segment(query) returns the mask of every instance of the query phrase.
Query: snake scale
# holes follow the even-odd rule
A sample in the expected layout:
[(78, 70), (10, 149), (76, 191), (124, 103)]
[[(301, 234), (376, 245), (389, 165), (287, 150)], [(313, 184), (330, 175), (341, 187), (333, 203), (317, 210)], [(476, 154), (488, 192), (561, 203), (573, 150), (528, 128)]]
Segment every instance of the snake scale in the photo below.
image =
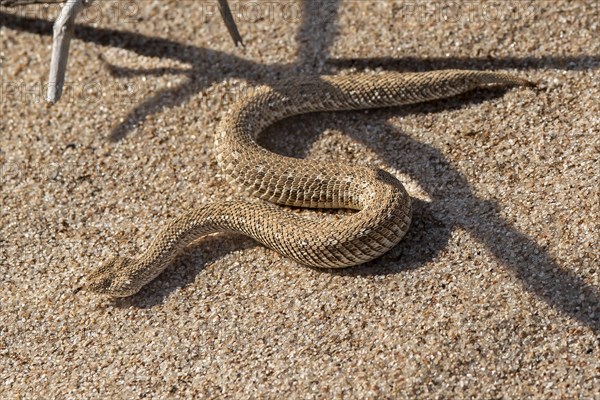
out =
[[(133, 295), (170, 265), (184, 247), (201, 236), (217, 232), (237, 232), (251, 237), (268, 247), (302, 264), (315, 267), (340, 268), (361, 264), (380, 256), (397, 244), (408, 230), (411, 220), (411, 199), (398, 179), (379, 169), (287, 157), (275, 154), (259, 146), (254, 139), (257, 134), (275, 121), (291, 116), (311, 112), (365, 109), (403, 105), (449, 97), (485, 86), (532, 86), (529, 81), (500, 72), (452, 70), (416, 73), (385, 72), (381, 73), (362, 73), (289, 80), (274, 88), (259, 88), (232, 107), (219, 124), (215, 146), (217, 162), (230, 182), (243, 188), (252, 196), (262, 199), (267, 202), (235, 201), (217, 202), (196, 208), (173, 220), (157, 234), (147, 251), (136, 258), (115, 257), (89, 274), (82, 289), (119, 298)], [(337, 220), (324, 222), (311, 220), (273, 204), (313, 208), (344, 208), (358, 211)]]

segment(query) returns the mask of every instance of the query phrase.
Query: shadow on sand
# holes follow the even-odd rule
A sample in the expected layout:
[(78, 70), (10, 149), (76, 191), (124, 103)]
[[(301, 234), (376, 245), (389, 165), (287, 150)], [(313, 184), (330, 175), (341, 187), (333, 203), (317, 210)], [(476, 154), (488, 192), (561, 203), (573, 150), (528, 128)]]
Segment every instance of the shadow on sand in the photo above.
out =
[[(388, 111), (369, 111), (368, 118), (375, 118), (382, 133), (381, 141), (386, 147), (370, 142), (346, 124), (330, 127), (342, 130), (380, 153), (388, 165), (407, 173), (424, 188), (433, 201), (429, 203), (416, 201), (412, 228), (404, 241), (388, 254), (364, 266), (331, 273), (358, 275), (390, 274), (422, 266), (446, 246), (452, 229), (461, 226), (487, 247), (495, 257), (521, 279), (523, 288), (534, 293), (551, 306), (579, 321), (596, 331), (600, 331), (600, 297), (597, 288), (589, 285), (576, 275), (560, 267), (547, 251), (526, 234), (517, 230), (501, 218), (497, 205), (474, 194), (468, 181), (444, 157), (438, 149), (417, 141), (385, 122)], [(263, 65), (230, 54), (184, 44), (167, 39), (146, 36), (132, 32), (78, 25), (74, 36), (79, 40), (128, 50), (144, 56), (169, 58), (191, 65), (187, 70), (131, 70), (110, 66), (114, 76), (151, 75), (178, 73), (188, 77), (183, 83), (170, 89), (161, 90), (132, 108), (122, 123), (115, 126), (108, 139), (116, 142), (126, 137), (133, 127), (143, 122), (150, 115), (186, 102), (190, 97), (227, 78), (236, 77), (260, 84), (276, 85), (280, 78), (301, 75), (326, 73), (348, 67), (367, 68), (382, 67), (389, 70), (415, 71), (447, 68), (488, 69), (510, 68), (523, 69), (538, 69), (548, 67), (574, 70), (589, 62), (598, 62), (600, 57), (587, 55), (567, 57), (560, 56), (489, 58), (418, 58), (328, 59), (328, 51), (336, 35), (338, 0), (324, 4), (307, 0), (303, 4), (303, 20), (296, 38), (300, 46), (299, 57), (295, 63)], [(177, 287), (190, 283), (202, 267), (185, 268), (175, 285), (165, 285), (165, 276), (150, 284), (153, 293), (152, 300), (143, 299), (149, 292), (143, 290), (125, 303), (145, 307), (156, 304)], [(52, 22), (24, 17), (0, 12), (0, 25), (7, 28), (42, 35), (52, 35)], [(432, 112), (488, 99), (495, 94), (475, 92), (468, 101), (461, 97), (428, 104), (427, 109)], [(415, 157), (423, 158), (436, 165), (436, 171), (419, 169)], [(385, 148), (412, 156), (399, 159), (385, 156)], [(417, 112), (417, 108), (411, 106), (393, 110), (394, 115)], [(305, 136), (300, 138), (302, 148), (308, 149), (315, 136)], [(313, 31), (323, 32), (318, 41), (313, 40)], [(216, 257), (234, 249), (224, 248)], [(208, 238), (199, 242), (204, 244), (216, 240)], [(315, 12), (315, 7), (321, 7), (320, 12)], [(248, 248), (253, 243), (245, 241)], [(75, 45), (71, 51), (78, 51)]]

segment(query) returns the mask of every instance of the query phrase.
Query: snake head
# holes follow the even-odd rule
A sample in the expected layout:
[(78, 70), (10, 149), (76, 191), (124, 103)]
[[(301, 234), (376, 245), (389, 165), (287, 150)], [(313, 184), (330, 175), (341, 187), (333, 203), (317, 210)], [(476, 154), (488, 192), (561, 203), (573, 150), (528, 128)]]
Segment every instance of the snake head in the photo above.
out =
[(89, 274), (83, 286), (77, 290), (81, 289), (100, 294), (108, 295), (114, 297), (126, 297), (134, 294), (141, 288), (128, 275), (128, 271), (130, 271), (133, 260), (129, 258), (120, 257), (116, 257), (102, 265)]

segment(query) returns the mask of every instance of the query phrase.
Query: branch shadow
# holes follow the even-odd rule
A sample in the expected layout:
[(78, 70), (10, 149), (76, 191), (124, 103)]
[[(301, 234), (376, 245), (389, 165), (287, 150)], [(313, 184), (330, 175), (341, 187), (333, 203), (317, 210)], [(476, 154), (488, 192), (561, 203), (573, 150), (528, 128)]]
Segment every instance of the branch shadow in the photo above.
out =
[[(530, 69), (559, 68), (566, 70), (588, 69), (600, 62), (600, 56), (594, 55), (490, 58), (486, 57), (464, 57), (430, 58), (405, 57), (401, 59), (383, 57), (379, 58), (329, 60), (327, 51), (335, 36), (336, 29), (330, 27), (337, 14), (339, 0), (326, 2), (305, 0), (303, 4), (304, 16), (317, 16), (316, 21), (304, 17), (297, 37), (299, 44), (299, 59), (294, 63), (265, 65), (215, 50), (188, 45), (167, 39), (142, 35), (134, 32), (80, 25), (75, 26), (75, 39), (100, 45), (125, 49), (143, 56), (173, 59), (191, 66), (189, 70), (173, 71), (188, 78), (170, 89), (162, 90), (138, 104), (113, 129), (109, 136), (110, 141), (121, 141), (149, 116), (165, 109), (183, 104), (192, 96), (228, 78), (240, 78), (259, 84), (274, 85), (284, 77), (305, 75), (307, 71), (311, 73), (331, 73), (344, 68), (375, 68), (380, 67), (391, 70), (417, 71), (450, 68), (467, 69), (496, 69), (507, 68)], [(0, 26), (40, 35), (52, 36), (52, 22), (0, 12)], [(309, 40), (314, 29), (324, 33), (319, 43)], [(151, 75), (159, 75), (160, 71), (149, 71)], [(116, 72), (119, 67), (108, 67)], [(125, 76), (134, 74), (130, 71)], [(170, 72), (167, 68), (164, 73)]]
[[(326, 67), (326, 61), (329, 57), (329, 50), (333, 44), (338, 32), (337, 19), (340, 4), (340, 0), (332, 0), (328, 1), (316, 0), (305, 0), (302, 4), (302, 9), (301, 14), (303, 17), (298, 31), (295, 37), (295, 40), (299, 47), (298, 54), (298, 58), (295, 64), (295, 73), (303, 75), (311, 74), (318, 75), (323, 73)], [(319, 32), (319, 40), (314, 40), (314, 32)]]
[(354, 68), (359, 69), (372, 68), (380, 68), (385, 70), (404, 71), (424, 71), (436, 69), (468, 69), (479, 70), (502, 69), (536, 70), (543, 69), (555, 69), (575, 71), (586, 70), (600, 66), (600, 55), (558, 56), (546, 55), (538, 57), (502, 57), (498, 58), (482, 57), (433, 57), (429, 58), (405, 57), (400, 59), (387, 57), (331, 59), (327, 60), (327, 65), (331, 68), (337, 69)]
[[(445, 247), (452, 229), (458, 226), (467, 230), (520, 278), (525, 289), (534, 293), (548, 304), (595, 330), (600, 331), (600, 296), (597, 288), (587, 284), (578, 276), (560, 267), (546, 250), (527, 235), (514, 228), (500, 216), (497, 204), (477, 197), (472, 191), (466, 178), (448, 162), (438, 149), (410, 138), (385, 121), (378, 124), (387, 137), (375, 144), (346, 126), (340, 127), (355, 139), (379, 152), (389, 165), (406, 172), (425, 189), (432, 199), (431, 203), (416, 202), (414, 224), (423, 231), (411, 230), (405, 241), (387, 255), (362, 267), (333, 273), (357, 275), (372, 274), (391, 274), (423, 265)], [(132, 32), (86, 26), (77, 26), (75, 37), (86, 42), (125, 49), (144, 56), (170, 58), (190, 65), (191, 69), (175, 71), (188, 77), (186, 81), (171, 89), (161, 91), (133, 107), (123, 122), (112, 130), (109, 139), (115, 141), (122, 140), (151, 114), (186, 102), (190, 97), (212, 85), (230, 77), (245, 79), (261, 84), (274, 85), (283, 77), (312, 73), (330, 72), (344, 68), (382, 68), (390, 70), (416, 71), (449, 68), (482, 69), (512, 68), (525, 70), (551, 68), (570, 70), (588, 69), (600, 62), (598, 55), (487, 58), (457, 57), (424, 59), (414, 57), (329, 60), (328, 51), (336, 31), (327, 17), (321, 21), (304, 20), (297, 36), (300, 47), (299, 58), (295, 63), (263, 65), (218, 51), (192, 46), (157, 37), (150, 37)], [(183, 278), (169, 279), (169, 273), (149, 285), (131, 300), (120, 303), (146, 307), (160, 303), (164, 297), (177, 288), (190, 283), (203, 268), (195, 265), (183, 272)], [(0, 12), (0, 26), (41, 35), (52, 35), (52, 22)], [(426, 157), (437, 166), (435, 171), (420, 169), (406, 157), (400, 159), (386, 155), (389, 140), (396, 141), (393, 147), (406, 154)], [(467, 104), (464, 99), (458, 98), (433, 103), (424, 107), (429, 112)], [(328, 32), (320, 43), (311, 43), (309, 30), (320, 29)], [(333, 5), (326, 15), (336, 18), (339, 1), (324, 3)], [(302, 4), (307, 15), (314, 14), (315, 6), (307, 0)], [(416, 106), (403, 107), (401, 113), (419, 112)], [(369, 117), (385, 115), (391, 111), (369, 111)], [(224, 248), (215, 256), (221, 256), (234, 249)], [(155, 76), (164, 71), (146, 71)], [(309, 144), (303, 136), (304, 152)]]

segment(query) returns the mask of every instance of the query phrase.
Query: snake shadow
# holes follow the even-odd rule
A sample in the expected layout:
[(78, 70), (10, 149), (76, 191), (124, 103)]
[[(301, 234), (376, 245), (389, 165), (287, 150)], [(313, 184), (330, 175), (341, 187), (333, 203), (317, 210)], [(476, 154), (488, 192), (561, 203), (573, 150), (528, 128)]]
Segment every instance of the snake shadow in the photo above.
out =
[[(266, 131), (267, 138), (259, 137), (259, 143), (280, 154), (289, 156), (306, 155), (324, 127), (341, 131), (374, 151), (390, 166), (409, 175), (427, 193), (432, 201), (428, 202), (413, 199), (413, 222), (405, 238), (393, 249), (382, 257), (360, 266), (341, 270), (335, 269), (325, 270), (330, 274), (348, 276), (362, 276), (395, 274), (425, 265), (445, 249), (452, 231), (457, 228), (464, 229), (480, 242), (505, 266), (520, 280), (524, 289), (534, 293), (546, 303), (586, 325), (595, 331), (600, 331), (600, 296), (597, 288), (586, 283), (582, 278), (558, 265), (545, 248), (536, 243), (534, 239), (515, 228), (501, 217), (501, 206), (495, 202), (480, 198), (474, 193), (466, 177), (451, 164), (439, 149), (418, 141), (387, 122), (392, 118), (398, 118), (413, 113), (433, 113), (445, 110), (454, 110), (501, 97), (506, 89), (475, 91), (458, 97), (409, 106), (363, 112), (322, 113), (310, 123), (302, 122), (298, 116), (278, 123)], [(282, 141), (275, 138), (279, 135), (285, 135), (287, 142), (294, 137), (292, 145), (281, 146)], [(376, 129), (381, 136), (375, 140), (364, 132)], [(293, 148), (294, 154), (290, 154), (288, 148)]]
[[(380, 116), (390, 115), (388, 111), (373, 111), (365, 115), (380, 119), (378, 125), (384, 134), (383, 139), (374, 142), (345, 124), (338, 127), (377, 152), (389, 165), (408, 174), (430, 195), (431, 203), (416, 202), (412, 229), (403, 242), (386, 256), (363, 267), (334, 273), (361, 275), (370, 274), (396, 273), (423, 265), (445, 247), (452, 230), (457, 227), (463, 227), (487, 247), (498, 260), (520, 278), (524, 289), (533, 293), (550, 305), (595, 330), (600, 330), (600, 297), (597, 288), (589, 285), (575, 274), (560, 267), (547, 251), (526, 234), (517, 230), (500, 216), (498, 204), (475, 196), (466, 178), (449, 163), (438, 149), (415, 140), (389, 124)], [(483, 69), (515, 68), (523, 70), (553, 68), (568, 70), (588, 69), (600, 61), (599, 55), (520, 57), (491, 58), (487, 57), (405, 58), (328, 59), (328, 52), (336, 32), (335, 23), (339, 1), (323, 3), (306, 0), (302, 4), (304, 17), (296, 38), (300, 47), (299, 58), (294, 63), (265, 65), (218, 51), (189, 45), (163, 38), (146, 36), (135, 32), (78, 25), (74, 37), (85, 42), (126, 49), (141, 55), (173, 59), (188, 64), (191, 68), (178, 70), (131, 70), (109, 65), (109, 72), (117, 78), (138, 75), (156, 75), (176, 73), (186, 76), (184, 82), (169, 89), (162, 90), (134, 105), (121, 122), (114, 127), (107, 138), (113, 141), (122, 140), (149, 116), (167, 108), (183, 104), (193, 95), (201, 93), (212, 85), (233, 77), (247, 80), (257, 84), (276, 85), (282, 77), (320, 73), (331, 73), (341, 68), (384, 68), (390, 70), (414, 71), (448, 68)], [(172, 269), (131, 300), (142, 307), (157, 303), (176, 288), (189, 283), (203, 269), (191, 265), (178, 279)], [(40, 35), (52, 36), (52, 21), (0, 12), (0, 26)], [(418, 108), (410, 106), (400, 109), (400, 115), (425, 109), (429, 112), (467, 104), (464, 98), (437, 102)], [(421, 168), (407, 158), (387, 156), (388, 146), (411, 156), (427, 157), (436, 167), (435, 171)], [(314, 12), (321, 4), (329, 5), (323, 13)], [(324, 32), (316, 42), (310, 31)], [(222, 248), (214, 256), (222, 255), (234, 249)], [(302, 146), (308, 148), (310, 140), (304, 137)], [(197, 243), (215, 243), (212, 238)], [(479, 102), (487, 96), (479, 94)], [(327, 17), (315, 19), (314, 14)], [(144, 301), (140, 296), (152, 296)], [(150, 290), (158, 291), (155, 296)]]
[(133, 306), (137, 308), (150, 308), (163, 303), (165, 299), (175, 291), (190, 285), (195, 281), (197, 277), (207, 266), (228, 255), (261, 246), (256, 241), (241, 234), (227, 233), (219, 233), (219, 234), (207, 236), (200, 238), (193, 243), (181, 254), (177, 258), (172, 265), (163, 272), (158, 277), (142, 288), (139, 292), (132, 296), (124, 298), (117, 298), (111, 301), (116, 306), (120, 308), (127, 308)]

